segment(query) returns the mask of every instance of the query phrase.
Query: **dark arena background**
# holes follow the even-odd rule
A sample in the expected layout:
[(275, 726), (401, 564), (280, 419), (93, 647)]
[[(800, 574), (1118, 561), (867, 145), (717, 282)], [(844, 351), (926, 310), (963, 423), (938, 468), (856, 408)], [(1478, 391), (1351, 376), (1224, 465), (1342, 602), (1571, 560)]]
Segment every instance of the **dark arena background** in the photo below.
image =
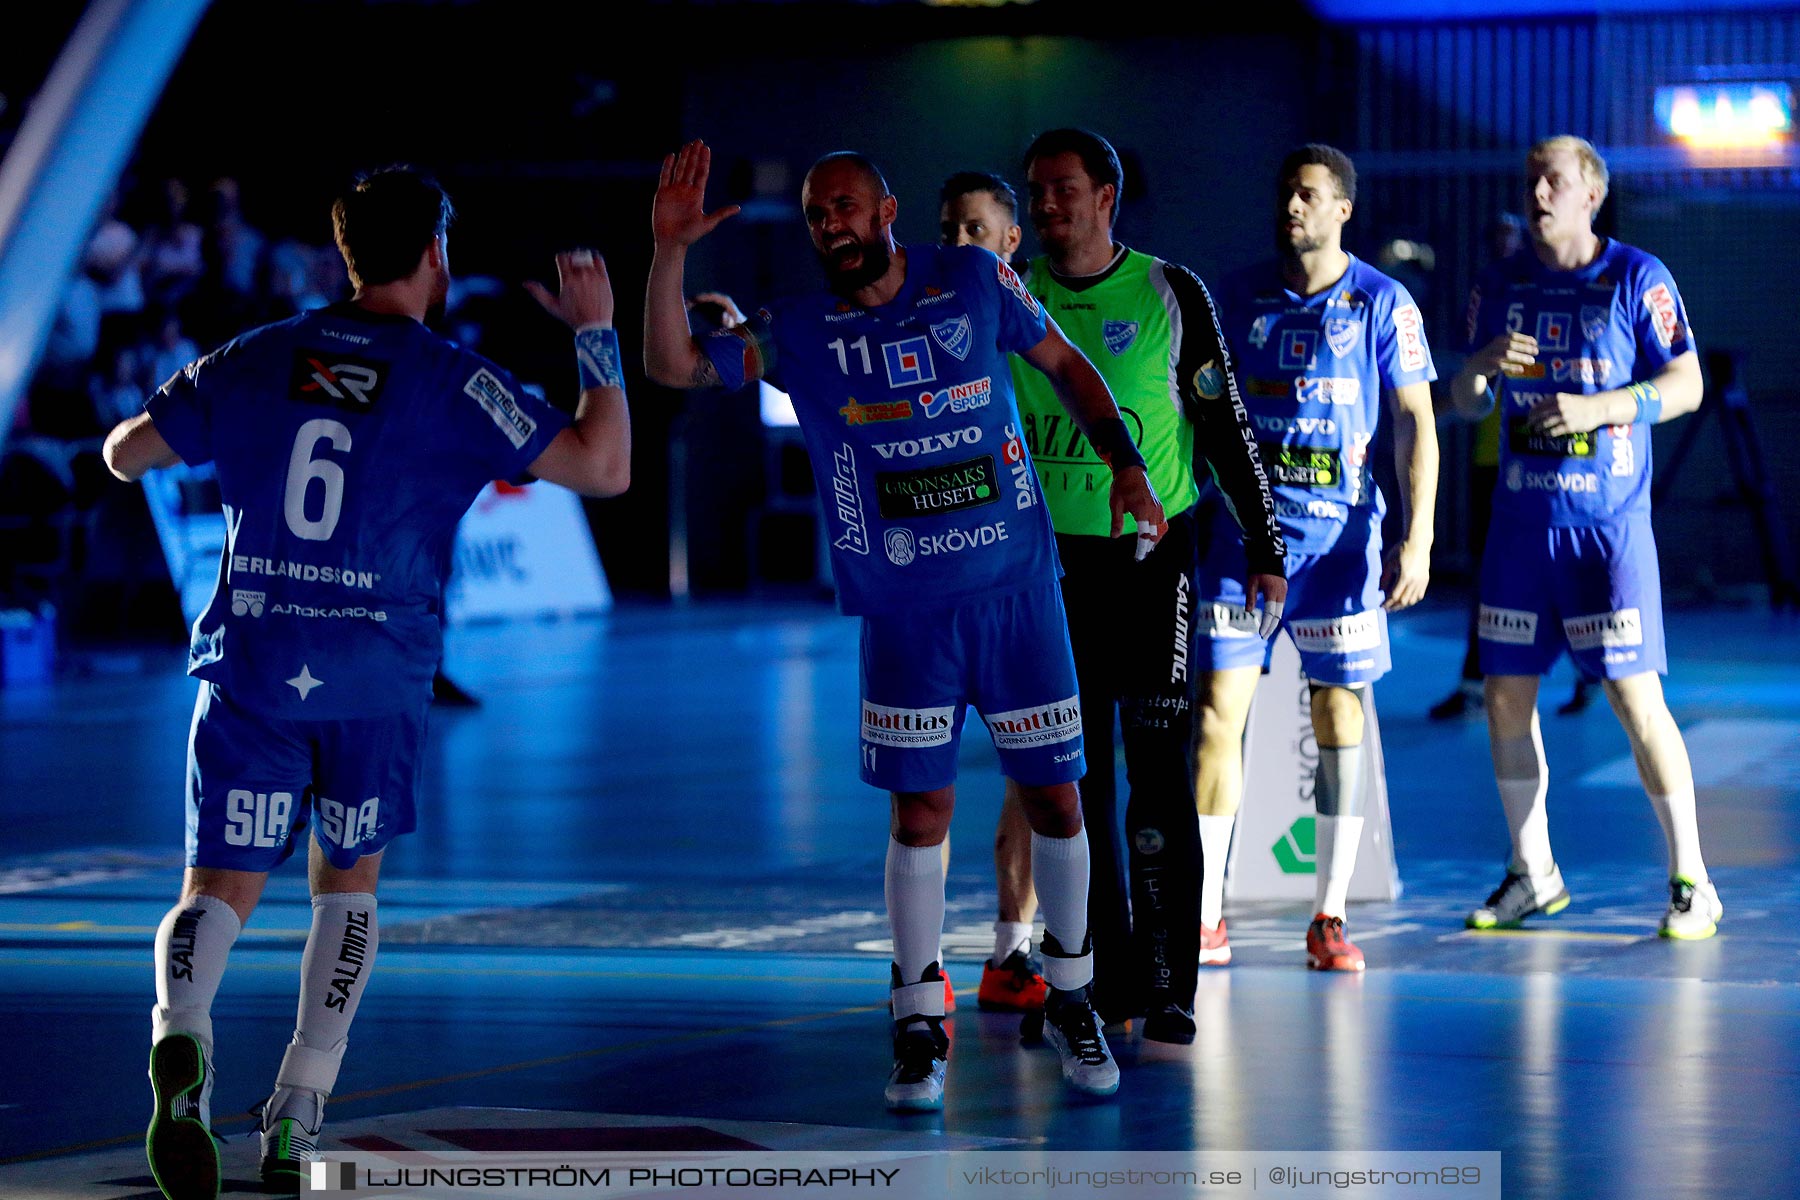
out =
[[(424, 742), (418, 828), (385, 854), (379, 962), (320, 1136), (326, 1162), (612, 1166), (564, 1195), (701, 1194), (627, 1181), (624, 1167), (924, 1164), (944, 1196), (942, 1162), (1198, 1172), (1199, 1184), (1116, 1183), (1122, 1195), (1291, 1195), (1740, 1198), (1800, 1196), (1800, 565), (1800, 155), (1794, 146), (1800, 7), (1749, 0), (1263, 0), (1259, 3), (629, 0), (590, 5), (484, 0), (64, 0), (12, 11), (0, 44), (0, 1138), (0, 1198), (157, 1197), (144, 1146), (154, 937), (180, 886), (193, 681), (185, 675), (187, 628), (214, 588), (224, 536), (216, 479), (192, 469), (125, 484), (105, 470), (102, 439), (175, 371), (246, 329), (349, 296), (328, 213), (355, 170), (403, 161), (434, 172), (454, 200), (451, 295), (437, 326), (573, 413), (578, 389), (566, 331), (523, 290), (574, 245), (602, 252), (615, 290), (633, 437), (629, 492), (589, 501), (545, 483), (489, 489), (463, 523), (445, 609), (444, 685)], [(1020, 1041), (1020, 1017), (976, 1006), (997, 901), (992, 840), (1002, 796), (998, 756), (976, 720), (962, 738), (942, 955), (958, 998), (942, 1112), (890, 1113), (877, 1089), (891, 1062), (884, 864), (889, 802), (858, 778), (858, 622), (836, 612), (827, 526), (799, 432), (767, 392), (675, 392), (643, 377), (644, 301), (659, 164), (693, 137), (714, 148), (707, 204), (744, 207), (689, 256), (686, 286), (755, 304), (821, 285), (798, 196), (808, 166), (829, 150), (864, 150), (888, 176), (901, 243), (938, 240), (938, 185), (955, 170), (997, 171), (1026, 197), (1021, 155), (1038, 132), (1072, 124), (1104, 134), (1124, 166), (1118, 241), (1217, 279), (1272, 255), (1276, 167), (1301, 142), (1341, 147), (1359, 175), (1344, 247), (1407, 285), (1433, 349), (1441, 463), (1429, 595), (1389, 624), (1394, 669), (1376, 685), (1380, 828), (1360, 861), (1348, 914), (1366, 972), (1307, 971), (1303, 942), (1316, 853), (1310, 816), (1256, 815), (1259, 767), (1317, 756), (1275, 668), (1252, 723), (1289, 722), (1249, 771), (1228, 897), (1232, 964), (1200, 971), (1191, 1046), (1146, 1040), (1142, 1018), (1105, 1028), (1124, 1081), (1110, 1100), (1065, 1090), (1054, 1050)], [(1591, 140), (1612, 171), (1596, 231), (1655, 253), (1680, 284), (1707, 379), (1701, 408), (1654, 430), (1654, 518), (1670, 656), (1664, 692), (1691, 756), (1706, 860), (1726, 911), (1712, 938), (1664, 939), (1665, 845), (1617, 718), (1564, 656), (1540, 691), (1550, 820), (1572, 905), (1514, 930), (1464, 927), (1506, 868), (1509, 840), (1480, 705), (1458, 691), (1493, 467), (1451, 404), (1472, 280), (1494, 258), (1495, 226), (1524, 211), (1526, 150), (1564, 132)], [(290, 1035), (310, 908), (303, 866), (275, 871), (213, 1004), (222, 1195), (259, 1193), (256, 1115)], [(1394, 452), (1386, 418), (1372, 453), (1399, 539)], [(385, 1195), (541, 1195), (488, 1181)]]

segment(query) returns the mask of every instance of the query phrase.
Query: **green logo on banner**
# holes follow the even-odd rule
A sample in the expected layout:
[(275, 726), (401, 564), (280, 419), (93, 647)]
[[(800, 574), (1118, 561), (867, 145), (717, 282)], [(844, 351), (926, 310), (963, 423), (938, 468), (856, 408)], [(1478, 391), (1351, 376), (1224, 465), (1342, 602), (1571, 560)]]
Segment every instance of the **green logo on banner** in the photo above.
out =
[(1283, 874), (1310, 874), (1316, 871), (1315, 861), (1316, 845), (1314, 816), (1304, 816), (1296, 819), (1280, 840), (1272, 846), (1272, 852)]

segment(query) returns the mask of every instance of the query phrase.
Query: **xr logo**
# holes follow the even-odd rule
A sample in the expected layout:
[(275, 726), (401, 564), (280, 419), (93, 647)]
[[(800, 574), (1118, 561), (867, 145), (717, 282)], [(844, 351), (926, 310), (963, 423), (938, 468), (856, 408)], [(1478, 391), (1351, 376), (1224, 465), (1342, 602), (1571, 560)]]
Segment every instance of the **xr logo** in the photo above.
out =
[(309, 404), (325, 404), (355, 412), (366, 411), (378, 401), (387, 363), (344, 355), (340, 352), (298, 348), (294, 354), (289, 396), (296, 401)]
[(1274, 857), (1283, 874), (1316, 874), (1316, 838), (1315, 819), (1311, 816), (1303, 816), (1296, 819), (1283, 836), (1271, 848)]
[(373, 390), (378, 382), (378, 373), (368, 368), (342, 362), (330, 368), (317, 359), (309, 357), (306, 362), (313, 368), (310, 382), (302, 385), (301, 392), (323, 391), (333, 399), (352, 398), (364, 405), (373, 403)]

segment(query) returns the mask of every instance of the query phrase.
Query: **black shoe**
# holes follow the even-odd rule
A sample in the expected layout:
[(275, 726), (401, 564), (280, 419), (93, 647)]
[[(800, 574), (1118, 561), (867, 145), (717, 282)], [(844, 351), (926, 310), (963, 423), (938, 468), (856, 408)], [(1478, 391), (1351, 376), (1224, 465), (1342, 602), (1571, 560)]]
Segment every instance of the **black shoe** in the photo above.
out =
[(221, 1170), (217, 1146), (209, 1125), (210, 1070), (197, 1039), (188, 1034), (172, 1033), (151, 1047), (149, 1071), (154, 1097), (153, 1116), (146, 1135), (146, 1152), (155, 1182), (169, 1200), (215, 1200), (221, 1187)]
[(1485, 707), (1482, 686), (1479, 682), (1463, 681), (1458, 688), (1428, 710), (1428, 718), (1434, 721), (1456, 719), (1470, 714), (1481, 713)]
[(1192, 1010), (1173, 1002), (1168, 1002), (1154, 1008), (1144, 1021), (1143, 1037), (1147, 1040), (1180, 1045), (1190, 1045), (1195, 1040), (1196, 1026)]
[(1052, 987), (1047, 998), (1044, 1014), (1044, 1037), (1058, 1051), (1063, 1079), (1077, 1091), (1098, 1096), (1113, 1095), (1118, 1089), (1120, 1076), (1089, 998), (1089, 988), (1067, 991)]
[(481, 702), (478, 698), (463, 689), (439, 669), (434, 675), (432, 686), (433, 702), (448, 707), (479, 707)]

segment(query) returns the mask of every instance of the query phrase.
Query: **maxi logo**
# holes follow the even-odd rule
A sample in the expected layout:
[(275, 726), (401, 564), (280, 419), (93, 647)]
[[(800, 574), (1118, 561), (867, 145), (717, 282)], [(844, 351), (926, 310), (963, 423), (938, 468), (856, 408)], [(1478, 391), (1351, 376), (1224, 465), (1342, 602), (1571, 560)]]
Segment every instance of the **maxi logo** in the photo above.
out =
[(354, 412), (364, 411), (372, 407), (378, 398), (387, 364), (374, 360), (344, 355), (340, 352), (300, 349), (295, 352), (289, 390), (290, 399), (304, 403), (323, 404)]
[(943, 349), (959, 361), (966, 361), (973, 344), (970, 318), (966, 314), (931, 326), (929, 331), (933, 340)]
[(982, 440), (983, 432), (979, 426), (971, 426), (962, 429), (940, 434), (928, 433), (916, 438), (884, 443), (875, 443), (873, 448), (885, 461), (897, 458), (913, 458), (921, 455), (956, 449), (960, 446), (977, 444)]
[(884, 519), (916, 519), (988, 505), (998, 500), (998, 480), (994, 458), (984, 455), (955, 463), (903, 472), (878, 472), (876, 476), (878, 511)]
[(1610, 323), (1610, 309), (1599, 306), (1582, 306), (1579, 317), (1582, 331), (1588, 342), (1599, 342), (1604, 338)]
[(1324, 331), (1326, 342), (1334, 355), (1340, 358), (1345, 357), (1360, 341), (1363, 327), (1362, 322), (1356, 318), (1333, 317), (1326, 320), (1324, 324)]
[(292, 793), (283, 791), (264, 793), (232, 788), (226, 796), (224, 840), (230, 846), (269, 848), (281, 846), (287, 841), (294, 812), (294, 798)]
[(1416, 305), (1407, 304), (1394, 309), (1393, 319), (1397, 342), (1399, 368), (1403, 373), (1423, 370), (1429, 365), (1421, 315)]
[(1042, 309), (1039, 302), (1025, 287), (1017, 275), (1007, 263), (997, 260), (997, 275), (999, 282), (1021, 302), (1032, 317), (1037, 317)]
[(1029, 464), (1025, 448), (1014, 425), (1008, 424), (1003, 428), (1004, 440), (1002, 458), (1011, 474), (1014, 487), (1016, 508), (1022, 510), (1033, 507), (1037, 502), (1034, 484), (1035, 476)]
[(896, 342), (883, 344), (882, 353), (890, 388), (914, 387), (933, 382), (936, 378), (927, 338), (919, 336)]
[(918, 401), (928, 419), (935, 419), (946, 411), (959, 414), (987, 407), (992, 399), (992, 377), (983, 377), (977, 380), (951, 386), (941, 391), (921, 393)]
[(1539, 617), (1531, 611), (1485, 605), (1480, 605), (1478, 620), (1478, 639), (1502, 644), (1526, 646), (1534, 645)]
[(1678, 312), (1674, 298), (1667, 283), (1659, 283), (1643, 295), (1642, 301), (1650, 317), (1654, 334), (1662, 347), (1671, 348), (1679, 330)]
[(1560, 312), (1542, 312), (1538, 314), (1536, 325), (1536, 337), (1540, 351), (1566, 352), (1570, 347), (1570, 339), (1572, 322), (1569, 314)]
[(870, 551), (853, 451), (848, 445), (844, 445), (835, 453), (833, 463), (832, 492), (837, 517), (844, 531), (833, 543), (834, 548), (867, 556)]

